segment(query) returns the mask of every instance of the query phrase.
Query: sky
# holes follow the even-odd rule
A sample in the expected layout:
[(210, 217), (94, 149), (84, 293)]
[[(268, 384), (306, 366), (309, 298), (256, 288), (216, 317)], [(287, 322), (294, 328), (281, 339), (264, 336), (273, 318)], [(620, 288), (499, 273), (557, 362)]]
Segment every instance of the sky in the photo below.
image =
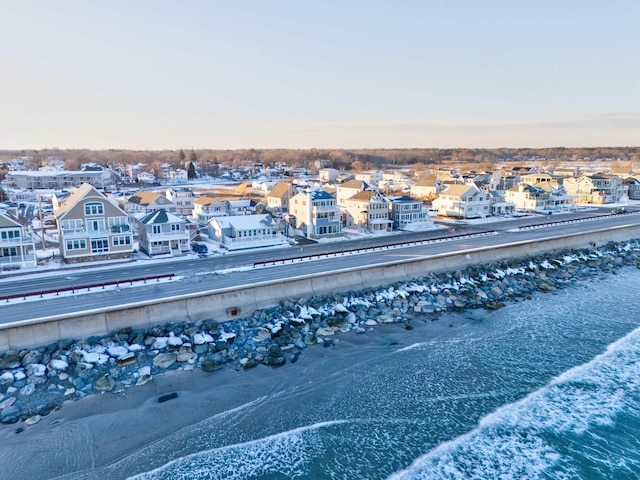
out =
[(387, 0), (231, 0), (75, 0), (0, 0), (0, 149), (87, 148), (163, 149), (196, 148), (226, 149), (311, 148), (462, 148), (640, 146), (640, 0)]

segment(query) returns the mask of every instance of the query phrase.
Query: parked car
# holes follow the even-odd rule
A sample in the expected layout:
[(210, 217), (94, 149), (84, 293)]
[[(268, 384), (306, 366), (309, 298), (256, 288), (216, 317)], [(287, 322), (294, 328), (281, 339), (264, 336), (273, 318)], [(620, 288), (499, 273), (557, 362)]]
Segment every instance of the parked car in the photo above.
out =
[(192, 250), (196, 253), (200, 254), (204, 254), (208, 253), (208, 248), (205, 244), (201, 243), (194, 243), (196, 242), (192, 243)]
[(617, 208), (613, 210), (612, 210), (611, 214), (613, 215), (622, 214), (626, 212), (626, 209), (623, 207), (619, 208)]

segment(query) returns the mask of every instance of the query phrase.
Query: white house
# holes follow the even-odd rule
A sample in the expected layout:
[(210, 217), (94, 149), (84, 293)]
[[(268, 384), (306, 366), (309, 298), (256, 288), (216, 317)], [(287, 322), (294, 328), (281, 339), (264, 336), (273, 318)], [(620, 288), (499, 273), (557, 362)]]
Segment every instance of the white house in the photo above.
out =
[(483, 218), (489, 215), (489, 201), (486, 194), (473, 185), (451, 185), (443, 191), (439, 197), (431, 203), (437, 209), (438, 215), (461, 218)]
[(340, 217), (335, 198), (330, 194), (324, 190), (316, 190), (311, 192), (303, 192), (298, 194), (291, 198), (289, 205), (290, 218), (293, 218), (293, 226), (298, 229), (301, 229), (308, 238), (328, 238), (342, 235)]
[(187, 187), (171, 187), (166, 189), (166, 197), (176, 205), (176, 213), (183, 216), (189, 216), (193, 212), (195, 196), (191, 189)]
[(0, 210), (0, 272), (4, 271), (21, 269), (26, 268), (33, 268), (37, 266), (37, 259), (35, 253), (35, 246), (32, 237), (28, 236), (25, 227), (19, 222), (17, 218), (8, 212)]
[(188, 173), (186, 170), (182, 169), (175, 169), (177, 170), (173, 170), (169, 173), (170, 181), (175, 184), (180, 184), (187, 183), (188, 181)]
[(213, 217), (208, 224), (208, 233), (210, 238), (220, 242), (221, 246), (231, 250), (265, 247), (288, 244), (285, 237), (277, 231), (277, 227), (272, 217), (268, 214), (259, 214), (255, 215), (240, 215)]

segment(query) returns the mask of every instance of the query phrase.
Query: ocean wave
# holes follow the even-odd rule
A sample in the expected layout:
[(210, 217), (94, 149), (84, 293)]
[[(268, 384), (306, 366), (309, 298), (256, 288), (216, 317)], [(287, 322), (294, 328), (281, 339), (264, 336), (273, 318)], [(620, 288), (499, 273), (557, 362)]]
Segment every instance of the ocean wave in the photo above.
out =
[(320, 447), (314, 448), (317, 443), (313, 440), (318, 430), (345, 423), (344, 419), (317, 423), (240, 444), (230, 445), (199, 452), (174, 460), (156, 469), (131, 477), (130, 480), (163, 479), (181, 480), (196, 479), (242, 479), (271, 473), (283, 475), (289, 478), (304, 474), (306, 463), (320, 452)]
[[(591, 450), (600, 450), (601, 464), (608, 464), (608, 468), (613, 468), (607, 457), (622, 455), (628, 457), (630, 452), (612, 449), (634, 448), (632, 444), (609, 442), (595, 430), (607, 429), (606, 434), (615, 436), (616, 417), (640, 411), (640, 327), (607, 347), (606, 351), (587, 363), (573, 368), (556, 377), (548, 384), (519, 401), (502, 407), (480, 420), (477, 428), (437, 447), (414, 461), (411, 466), (390, 476), (388, 480), (418, 479), (551, 478), (582, 478), (579, 472), (585, 467), (580, 460), (581, 454), (572, 455), (572, 447), (586, 441), (600, 441), (599, 447)], [(631, 455), (626, 464), (617, 466), (627, 472), (640, 468), (640, 457)]]

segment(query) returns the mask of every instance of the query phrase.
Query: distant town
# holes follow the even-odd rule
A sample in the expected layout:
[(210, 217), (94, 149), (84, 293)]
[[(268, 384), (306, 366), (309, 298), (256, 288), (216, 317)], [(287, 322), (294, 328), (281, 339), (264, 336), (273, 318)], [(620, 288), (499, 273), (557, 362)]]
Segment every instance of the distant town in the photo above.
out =
[(437, 222), (503, 219), (525, 215), (551, 215), (591, 206), (613, 206), (611, 213), (624, 213), (625, 205), (640, 201), (640, 148), (602, 149), (488, 150), (305, 151), (218, 151), (186, 150), (155, 152), (29, 151), (0, 153), (0, 273), (34, 269), (51, 262), (74, 263), (125, 260), (137, 256), (148, 258), (193, 255), (209, 255), (249, 249), (295, 245), (301, 242), (338, 241), (349, 236), (437, 229)]

